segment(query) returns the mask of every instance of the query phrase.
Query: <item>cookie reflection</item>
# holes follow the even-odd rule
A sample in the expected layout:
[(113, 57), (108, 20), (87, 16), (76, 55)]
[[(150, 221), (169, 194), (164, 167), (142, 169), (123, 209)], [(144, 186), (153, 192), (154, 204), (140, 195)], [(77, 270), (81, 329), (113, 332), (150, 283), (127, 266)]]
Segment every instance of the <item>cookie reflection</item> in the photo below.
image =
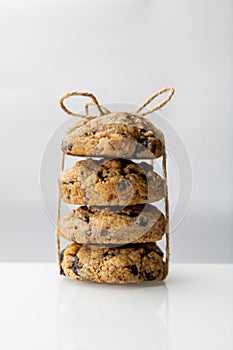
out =
[(156, 349), (167, 349), (168, 313), (168, 291), (165, 283), (161, 282), (160, 284), (146, 283), (137, 286), (129, 285), (123, 287), (114, 285), (101, 285), (88, 282), (81, 283), (74, 281), (62, 279), (60, 282), (58, 310), (58, 336), (60, 345), (60, 349), (70, 350), (79, 349), (92, 349), (100, 347), (103, 349), (132, 349), (147, 349), (154, 345)]

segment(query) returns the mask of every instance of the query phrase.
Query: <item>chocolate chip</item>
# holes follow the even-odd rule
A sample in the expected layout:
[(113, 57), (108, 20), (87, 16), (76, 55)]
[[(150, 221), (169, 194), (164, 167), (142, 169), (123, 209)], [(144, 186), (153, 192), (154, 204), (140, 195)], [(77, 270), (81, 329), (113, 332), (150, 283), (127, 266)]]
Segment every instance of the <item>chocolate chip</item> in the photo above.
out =
[(129, 215), (131, 218), (137, 217), (138, 215), (138, 213), (131, 212)]
[(97, 173), (97, 178), (101, 179), (99, 180), (104, 180), (103, 173), (102, 169), (101, 171), (100, 169)]
[(70, 200), (70, 196), (68, 194), (67, 199)]
[(143, 271), (144, 274), (146, 279), (150, 281), (155, 280), (157, 276), (154, 276), (150, 271), (149, 273), (145, 271)]
[(146, 138), (144, 135), (140, 135), (138, 139), (138, 142), (141, 143), (145, 142)]
[(142, 218), (139, 220), (139, 226), (146, 226), (148, 222), (147, 221), (146, 219)]
[(143, 173), (140, 174), (140, 175), (142, 179), (146, 182), (147, 182), (147, 176)]
[(159, 256), (163, 257), (164, 254), (163, 253), (160, 249), (157, 249), (156, 252)]
[(79, 276), (79, 271), (83, 266), (84, 265), (80, 263), (76, 263), (79, 261), (77, 260), (75, 261), (73, 262), (75, 263), (73, 263), (71, 268), (74, 273), (78, 276)]
[(136, 265), (130, 265), (128, 266), (133, 275), (138, 275), (138, 270)]
[(90, 221), (89, 216), (85, 215), (81, 215), (83, 216), (78, 216), (79, 219), (85, 222), (89, 223), (89, 219)]
[(145, 139), (142, 143), (143, 146), (148, 147), (149, 139), (150, 138), (145, 138)]
[(154, 280), (159, 277), (161, 273), (161, 269), (158, 270), (156, 275), (152, 275), (154, 274), (152, 272), (148, 273), (145, 271), (143, 271), (144, 275), (145, 275), (146, 279), (151, 281)]
[[(85, 210), (90, 210), (89, 211), (89, 213), (94, 214), (95, 214), (97, 210), (95, 208), (91, 207), (89, 207), (89, 209), (86, 207), (88, 206), (85, 206)], [(83, 207), (84, 209), (84, 206)]]
[(104, 252), (106, 253), (103, 253), (103, 257), (106, 257), (108, 254), (108, 252)]
[(140, 226), (145, 227), (148, 223), (148, 221), (147, 220), (143, 218), (139, 218), (136, 222), (135, 220), (135, 224), (139, 225)]
[(78, 229), (77, 225), (75, 225), (74, 228), (77, 229)]
[(120, 161), (120, 165), (123, 169), (124, 168), (128, 165), (131, 164), (135, 164), (132, 160), (123, 158), (118, 158), (116, 159)]
[(71, 151), (73, 146), (72, 144), (69, 144), (67, 147), (69, 151)]

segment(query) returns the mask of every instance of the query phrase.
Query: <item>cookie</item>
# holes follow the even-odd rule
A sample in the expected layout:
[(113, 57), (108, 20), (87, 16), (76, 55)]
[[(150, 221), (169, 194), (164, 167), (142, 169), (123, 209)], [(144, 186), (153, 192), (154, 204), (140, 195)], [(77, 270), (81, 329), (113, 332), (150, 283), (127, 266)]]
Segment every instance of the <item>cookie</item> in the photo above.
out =
[(153, 171), (153, 167), (147, 163), (143, 162), (137, 164), (129, 160), (123, 159), (112, 159), (105, 161), (101, 160), (97, 161), (89, 158), (78, 162), (70, 169), (63, 172), (59, 183), (61, 197), (66, 203), (75, 204), (84, 204), (102, 206), (110, 205), (119, 206), (123, 206), (137, 204), (141, 204), (158, 201), (164, 197), (165, 193), (165, 185), (164, 181), (158, 174)]
[(62, 149), (64, 153), (76, 156), (118, 157), (135, 158), (158, 158), (164, 153), (164, 137), (161, 131), (157, 129), (154, 125), (145, 118), (133, 113), (115, 112), (106, 115), (79, 122), (73, 125), (66, 133), (62, 142)]
[(123, 208), (119, 207), (109, 207), (105, 208), (97, 207), (92, 207), (83, 206), (66, 214), (60, 221), (59, 230), (61, 236), (70, 241), (83, 244), (102, 244), (113, 245), (133, 243), (137, 243), (154, 242), (161, 239), (165, 231), (166, 220), (163, 214), (155, 207), (149, 204), (145, 205), (136, 205)]
[(131, 283), (139, 283), (145, 281), (160, 281), (164, 279), (166, 275), (165, 263), (163, 260), (163, 254), (159, 247), (154, 243), (139, 244), (133, 245), (128, 245), (123, 247), (107, 248), (97, 248), (93, 246), (83, 246), (74, 243), (65, 248), (61, 255), (61, 262), (62, 274), (67, 276), (72, 279), (120, 284)]

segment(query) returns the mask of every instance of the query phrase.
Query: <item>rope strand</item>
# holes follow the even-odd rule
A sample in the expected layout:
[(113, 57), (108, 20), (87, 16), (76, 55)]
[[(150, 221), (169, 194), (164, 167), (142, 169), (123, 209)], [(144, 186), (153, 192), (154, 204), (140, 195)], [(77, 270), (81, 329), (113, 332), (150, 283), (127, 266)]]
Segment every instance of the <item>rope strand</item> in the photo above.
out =
[[(90, 118), (91, 116), (90, 117), (89, 114), (89, 106), (96, 105), (92, 102), (87, 102), (84, 107), (85, 112), (86, 114), (86, 118)], [(102, 106), (100, 106), (102, 110), (104, 113), (104, 114), (108, 114), (111, 113), (106, 107), (101, 105)], [(91, 118), (95, 118), (95, 116), (92, 116), (93, 117)]]
[[(69, 115), (73, 116), (77, 116), (82, 118), (86, 118), (89, 117), (88, 113), (88, 109), (91, 104), (95, 105), (99, 111), (100, 115), (101, 116), (106, 114), (111, 113), (106, 107), (100, 105), (97, 99), (94, 94), (87, 92), (82, 92), (75, 91), (71, 92), (68, 92), (59, 99), (59, 103), (62, 110)], [(160, 109), (166, 105), (171, 99), (175, 92), (174, 88), (170, 87), (165, 87), (156, 92), (149, 98), (139, 107), (135, 113), (137, 113), (141, 116), (145, 116), (154, 112), (155, 111)], [(64, 100), (72, 96), (81, 96), (90, 97), (92, 100), (92, 102), (86, 103), (84, 109), (85, 107), (85, 110), (86, 114), (77, 113), (73, 112), (67, 108), (64, 104)], [(145, 112), (139, 113), (157, 97), (165, 92), (169, 92), (168, 96), (160, 103), (155, 106), (147, 111)]]
[(100, 113), (100, 115), (104, 115), (104, 112), (101, 107), (96, 98), (92, 93), (86, 92), (82, 92), (72, 91), (74, 92), (69, 92), (62, 96), (59, 100), (60, 106), (63, 111), (69, 115), (73, 116), (77, 116), (82, 118), (86, 118), (86, 116), (85, 114), (75, 113), (69, 110), (64, 104), (64, 100), (72, 96), (83, 96), (92, 98), (93, 104), (95, 104)]
[[(58, 189), (58, 196), (57, 211), (57, 215), (56, 232), (56, 248), (57, 260), (59, 268), (61, 269), (61, 265), (60, 250), (60, 236), (59, 232), (60, 232), (59, 228), (60, 224), (60, 216), (61, 200), (60, 189)], [(62, 153), (61, 160), (61, 173), (64, 169), (65, 155), (63, 151)]]
[[(141, 116), (144, 116), (152, 113), (155, 111), (160, 109), (168, 103), (171, 99), (174, 94), (175, 91), (174, 88), (170, 87), (164, 87), (164, 88), (160, 90), (155, 93), (143, 103), (143, 105), (135, 112), (137, 113)], [(142, 113), (138, 113), (150, 103), (158, 96), (166, 92), (170, 92), (168, 96), (160, 103), (154, 107), (145, 112)]]
[(163, 173), (165, 182), (165, 205), (166, 225), (165, 233), (166, 243), (166, 255), (165, 266), (166, 268), (164, 278), (165, 279), (168, 274), (169, 269), (170, 255), (170, 246), (169, 227), (169, 206), (168, 191), (167, 176), (166, 157), (166, 149), (164, 144), (163, 156), (162, 165), (163, 169)]

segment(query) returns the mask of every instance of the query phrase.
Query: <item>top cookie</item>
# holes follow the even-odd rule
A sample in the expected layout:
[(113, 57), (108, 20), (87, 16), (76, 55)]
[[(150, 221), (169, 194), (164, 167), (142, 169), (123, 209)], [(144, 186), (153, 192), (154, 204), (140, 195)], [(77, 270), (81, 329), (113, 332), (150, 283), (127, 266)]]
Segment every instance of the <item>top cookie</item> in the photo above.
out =
[(62, 142), (62, 149), (64, 153), (76, 156), (95, 156), (135, 158), (157, 158), (161, 156), (164, 150), (164, 137), (161, 131), (157, 129), (154, 125), (145, 118), (133, 113), (115, 112), (106, 115), (77, 122), (71, 128), (67, 130)]

